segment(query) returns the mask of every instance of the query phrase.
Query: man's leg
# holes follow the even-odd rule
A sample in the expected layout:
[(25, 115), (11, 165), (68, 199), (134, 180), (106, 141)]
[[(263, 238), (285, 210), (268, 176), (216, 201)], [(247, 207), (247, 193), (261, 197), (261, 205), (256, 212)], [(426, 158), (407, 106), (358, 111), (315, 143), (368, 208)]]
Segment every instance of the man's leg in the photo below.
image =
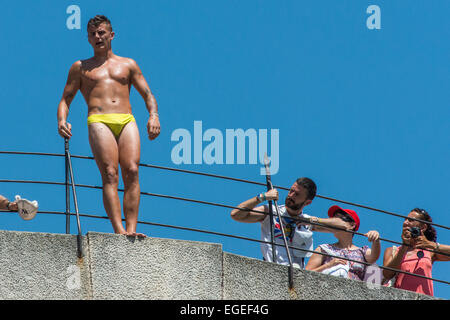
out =
[(93, 123), (89, 125), (89, 140), (91, 148), (102, 178), (103, 186), (103, 201), (105, 209), (113, 227), (115, 233), (122, 234), (126, 233), (122, 223), (120, 202), (117, 189), (118, 189), (118, 165), (119, 159), (117, 142), (113, 134), (109, 128), (102, 123)]
[(136, 122), (132, 121), (125, 126), (122, 131), (118, 140), (119, 152), (119, 159), (124, 185), (124, 193), (123, 202), (124, 214), (126, 222), (126, 231), (129, 236), (141, 236), (145, 237), (145, 235), (140, 233), (136, 233), (140, 198), (139, 172), (140, 152), (140, 138), (138, 128)]

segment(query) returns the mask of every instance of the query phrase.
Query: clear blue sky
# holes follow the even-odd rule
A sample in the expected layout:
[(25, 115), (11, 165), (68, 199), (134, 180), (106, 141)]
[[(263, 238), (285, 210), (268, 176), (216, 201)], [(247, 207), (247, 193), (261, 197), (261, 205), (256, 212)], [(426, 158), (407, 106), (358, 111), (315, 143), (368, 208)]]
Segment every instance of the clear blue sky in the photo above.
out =
[[(171, 141), (171, 133), (182, 127), (194, 135), (194, 121), (202, 121), (203, 132), (213, 127), (225, 136), (226, 129), (279, 129), (279, 171), (273, 178), (273, 184), (289, 187), (297, 177), (306, 176), (316, 180), (319, 194), (362, 204), (405, 215), (414, 207), (427, 208), (436, 223), (450, 226), (448, 211), (450, 143), (449, 73), (450, 33), (448, 18), (450, 2), (446, 0), (420, 1), (333, 1), (214, 0), (210, 1), (177, 0), (131, 1), (52, 1), (6, 2), (2, 4), (3, 17), (0, 21), (0, 56), (4, 76), (1, 80), (2, 117), (0, 150), (64, 153), (63, 141), (57, 133), (56, 111), (71, 63), (92, 56), (92, 49), (88, 43), (85, 29), (88, 19), (98, 13), (109, 16), (116, 34), (112, 48), (116, 54), (133, 58), (140, 66), (158, 102), (162, 131), (157, 140), (148, 142), (145, 131), (148, 113), (138, 92), (132, 88), (131, 101), (141, 134), (141, 162), (145, 163), (213, 173), (264, 182), (259, 164), (173, 164), (171, 153), (177, 142)], [(264, 190), (257, 186), (141, 167), (141, 191), (236, 205)], [(139, 220), (210, 230), (259, 239), (260, 225), (242, 224), (232, 220), (227, 209), (142, 196)], [(64, 162), (62, 158), (0, 155), (0, 179), (64, 181)], [(224, 251), (261, 259), (258, 243), (142, 225), (138, 230), (152, 236), (221, 243)], [(16, 193), (39, 202), (41, 211), (65, 211), (64, 187), (0, 183), (0, 193), (12, 199)], [(64, 216), (38, 215), (33, 221), (23, 221), (16, 215), (4, 214), (0, 221), (0, 229), (7, 230), (65, 233)], [(87, 106), (79, 92), (72, 103), (69, 119), (73, 127), (70, 148), (72, 154), (91, 156), (86, 127)], [(361, 219), (360, 231), (378, 230), (383, 238), (399, 241), (403, 219), (354, 207)], [(80, 212), (105, 216), (100, 191), (77, 188)], [(102, 185), (94, 161), (74, 159), (75, 181), (81, 184)], [(82, 218), (82, 231), (113, 232), (108, 220)], [(366, 25), (368, 5), (377, 4), (381, 10), (381, 30), (369, 30)], [(69, 30), (66, 25), (68, 5), (77, 4), (81, 10), (81, 29)], [(323, 218), (332, 202), (317, 198), (304, 212)], [(449, 262), (437, 262), (433, 269), (433, 277), (448, 281)], [(435, 282), (435, 296), (450, 299), (450, 286)], [(336, 241), (334, 236), (316, 233), (315, 246)], [(450, 231), (438, 228), (438, 242), (450, 244)], [(367, 244), (366, 239), (357, 236), (354, 241), (360, 246)], [(77, 233), (74, 218), (71, 233)], [(383, 251), (391, 244), (382, 242)], [(280, 192), (281, 203), (287, 192)]]

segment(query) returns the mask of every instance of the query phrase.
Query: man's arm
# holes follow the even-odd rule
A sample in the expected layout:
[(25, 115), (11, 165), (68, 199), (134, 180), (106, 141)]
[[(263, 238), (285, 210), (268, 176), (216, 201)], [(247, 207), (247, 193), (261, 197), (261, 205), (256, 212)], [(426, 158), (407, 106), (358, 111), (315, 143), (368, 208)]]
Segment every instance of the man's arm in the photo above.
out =
[[(231, 213), (231, 217), (235, 220), (241, 222), (252, 223), (259, 222), (263, 221), (266, 216), (266, 207), (262, 206), (256, 207), (260, 203), (265, 200), (269, 201), (272, 200), (278, 200), (278, 192), (275, 188), (261, 195), (262, 195), (263, 199), (259, 198), (256, 196), (245, 201), (238, 205), (238, 207), (243, 209), (233, 209)], [(244, 208), (249, 209), (247, 210), (243, 210)], [(253, 212), (258, 211), (262, 213), (255, 212)], [(255, 211), (248, 211), (249, 210)]]
[(131, 63), (131, 83), (141, 95), (145, 102), (146, 107), (150, 114), (150, 116), (147, 125), (147, 129), (150, 141), (154, 139), (160, 134), (160, 125), (158, 112), (158, 108), (156, 100), (152, 93), (142, 72), (137, 64), (133, 59), (129, 59)]
[[(346, 230), (347, 226), (345, 222), (341, 219), (337, 218), (325, 218), (311, 217), (309, 218), (310, 222), (319, 224), (321, 225), (311, 224), (312, 227), (312, 231), (321, 232), (325, 232), (332, 233), (337, 231), (339, 231), (334, 228), (337, 228)], [(299, 222), (298, 225), (303, 225), (308, 223), (303, 222)], [(332, 228), (327, 228), (327, 227), (331, 227)]]
[(63, 93), (62, 97), (58, 106), (57, 114), (58, 128), (58, 132), (61, 136), (65, 138), (69, 138), (72, 136), (71, 131), (71, 124), (67, 123), (67, 119), (70, 105), (77, 92), (80, 88), (81, 79), (80, 75), (81, 65), (81, 61), (77, 61), (71, 66), (66, 84)]

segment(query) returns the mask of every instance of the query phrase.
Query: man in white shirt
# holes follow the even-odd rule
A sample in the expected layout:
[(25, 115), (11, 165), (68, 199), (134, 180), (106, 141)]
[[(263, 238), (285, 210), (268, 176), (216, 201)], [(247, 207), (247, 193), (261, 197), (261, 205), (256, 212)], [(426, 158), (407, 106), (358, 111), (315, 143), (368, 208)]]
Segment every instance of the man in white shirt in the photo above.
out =
[[(313, 231), (328, 232), (334, 231), (325, 227), (327, 227), (346, 228), (345, 224), (338, 218), (328, 218), (324, 219), (311, 216), (304, 214), (303, 210), (307, 205), (311, 204), (316, 194), (317, 188), (315, 182), (308, 178), (304, 177), (296, 180), (290, 189), (285, 201), (285, 205), (277, 205), (279, 210), (289, 247), (293, 247), (311, 251), (314, 251), (312, 234)], [(278, 192), (276, 188), (248, 199), (237, 206), (240, 209), (232, 209), (231, 216), (235, 221), (250, 223), (261, 222), (261, 239), (267, 242), (271, 242), (271, 228), (269, 210), (269, 205), (256, 206), (265, 201), (278, 200)], [(280, 222), (276, 213), (276, 209), (273, 204), (274, 242), (283, 246), (275, 246), (275, 251), (276, 263), (287, 265), (289, 263), (280, 226)], [(305, 258), (311, 256), (312, 252), (303, 251), (290, 248), (290, 253), (294, 264), (298, 264), (303, 269), (305, 265)], [(265, 261), (273, 262), (272, 255), (272, 245), (269, 243), (261, 243), (261, 249)], [(307, 218), (311, 222), (321, 224), (317, 225), (306, 224), (298, 221), (297, 217)]]

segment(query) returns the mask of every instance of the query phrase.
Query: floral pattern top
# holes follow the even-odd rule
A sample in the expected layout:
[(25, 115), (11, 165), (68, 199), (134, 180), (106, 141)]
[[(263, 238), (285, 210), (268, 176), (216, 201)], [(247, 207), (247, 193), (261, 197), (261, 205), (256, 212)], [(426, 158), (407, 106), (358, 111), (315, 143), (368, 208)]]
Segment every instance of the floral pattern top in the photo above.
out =
[[(369, 248), (368, 246), (363, 246), (362, 248), (352, 249), (342, 249), (337, 247), (333, 244), (324, 244), (319, 246), (323, 252), (330, 254), (338, 258), (346, 258), (357, 261), (368, 262), (365, 258), (366, 253)], [(365, 276), (366, 268), (365, 264), (348, 261), (349, 269), (348, 278), (351, 279), (363, 281)], [(322, 265), (332, 260), (335, 257), (325, 256), (323, 260)]]

